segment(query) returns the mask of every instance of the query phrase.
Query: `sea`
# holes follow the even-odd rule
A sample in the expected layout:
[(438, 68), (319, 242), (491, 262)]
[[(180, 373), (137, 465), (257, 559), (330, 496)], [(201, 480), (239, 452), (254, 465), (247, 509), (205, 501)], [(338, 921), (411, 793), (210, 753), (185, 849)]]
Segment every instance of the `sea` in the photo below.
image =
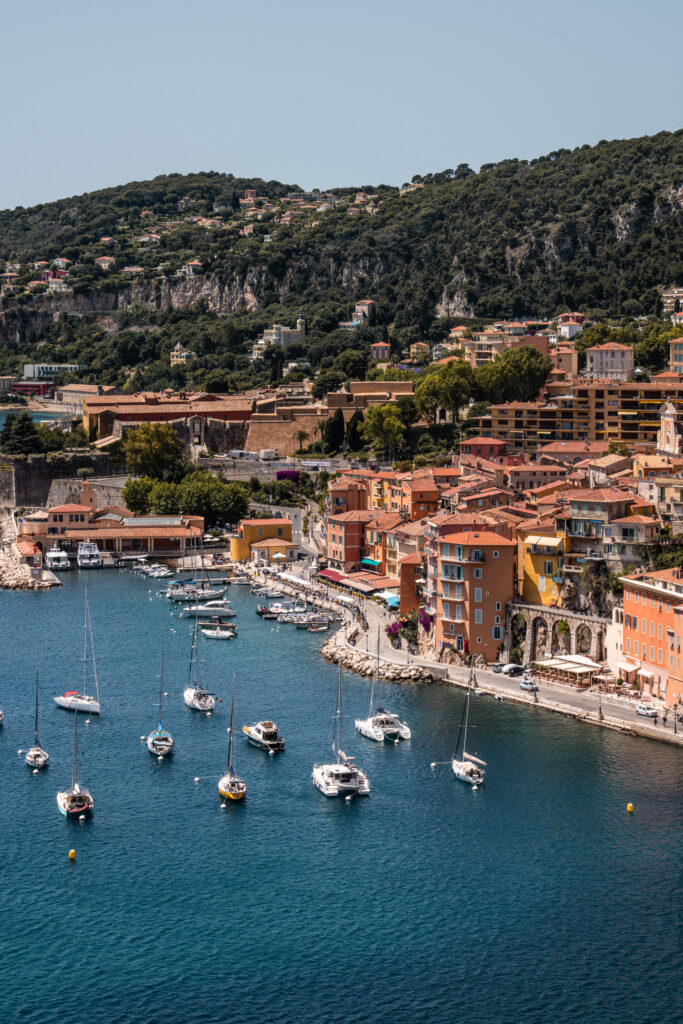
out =
[[(0, 592), (2, 635), (0, 761), (1, 766), (0, 1019), (4, 1024), (340, 1024), (419, 1022), (423, 1024), (545, 1024), (680, 1024), (683, 884), (683, 754), (679, 749), (590, 727), (535, 709), (473, 696), (471, 749), (488, 762), (486, 785), (475, 791), (455, 780), (447, 763), (454, 745), (464, 697), (461, 690), (438, 685), (385, 685), (382, 700), (411, 724), (411, 741), (381, 746), (355, 734), (352, 717), (368, 713), (370, 682), (345, 674), (343, 747), (368, 771), (372, 795), (349, 803), (325, 798), (310, 782), (313, 763), (330, 757), (338, 671), (318, 655), (323, 636), (258, 618), (249, 587), (230, 587), (239, 636), (230, 642), (202, 640), (200, 653), (206, 684), (222, 701), (210, 718), (185, 708), (182, 698), (191, 646), (190, 622), (160, 592), (162, 583), (119, 570), (73, 571), (62, 576), (64, 587), (41, 593)], [(80, 824), (60, 817), (54, 795), (71, 781), (73, 715), (54, 706), (52, 693), (81, 686), (86, 584), (92, 620), (103, 714), (79, 722), (79, 779), (94, 795), (94, 817)], [(249, 787), (245, 801), (222, 808), (216, 785), (226, 763), (232, 675), (237, 683), (236, 724), (272, 717), (286, 738), (285, 753), (269, 757), (236, 735), (235, 767)], [(141, 740), (156, 725), (162, 636), (165, 652), (163, 722), (177, 740), (174, 757), (158, 762)], [(40, 684), (40, 739), (51, 755), (48, 768), (34, 776), (19, 753), (33, 743), (35, 668)]]

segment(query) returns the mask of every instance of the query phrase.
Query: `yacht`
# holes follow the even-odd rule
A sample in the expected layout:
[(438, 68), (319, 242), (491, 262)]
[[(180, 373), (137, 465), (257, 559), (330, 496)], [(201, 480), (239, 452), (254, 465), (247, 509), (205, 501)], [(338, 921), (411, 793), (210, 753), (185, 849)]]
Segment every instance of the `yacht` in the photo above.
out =
[(163, 690), (163, 636), (161, 642), (160, 677), (159, 706), (159, 712), (158, 723), (156, 729), (149, 733), (146, 739), (146, 745), (149, 752), (161, 759), (173, 752), (174, 744), (174, 740), (170, 733), (163, 728), (162, 720)]
[(343, 796), (349, 798), (358, 795), (369, 795), (370, 787), (367, 775), (354, 763), (354, 758), (347, 756), (341, 748), (342, 696), (342, 673), (340, 661), (339, 668), (335, 730), (333, 735), (332, 750), (336, 755), (336, 761), (325, 764), (315, 764), (312, 773), (313, 784), (327, 797)]
[(235, 628), (222, 628), (218, 626), (216, 627), (202, 628), (201, 631), (204, 636), (212, 639), (229, 640), (234, 639), (237, 635)]
[(28, 766), (36, 770), (45, 767), (49, 759), (49, 755), (45, 749), (41, 747), (38, 736), (38, 669), (36, 669), (35, 713), (34, 746), (28, 750), (25, 757), (25, 761)]
[[(476, 685), (476, 677), (473, 664), (469, 672), (466, 697), (455, 750), (451, 762), (452, 770), (456, 778), (469, 784), (474, 788), (484, 783), (486, 762), (471, 754), (466, 751), (470, 699), (472, 687)], [(458, 754), (462, 737), (462, 753)]]
[(276, 751), (283, 751), (285, 747), (285, 743), (283, 738), (279, 734), (277, 725), (269, 720), (264, 720), (252, 725), (243, 725), (242, 730), (247, 737), (250, 743), (258, 748), (272, 753)]
[(364, 719), (355, 719), (355, 728), (362, 735), (370, 739), (380, 742), (387, 741), (394, 742), (410, 739), (411, 733), (408, 725), (400, 720), (397, 715), (380, 706), (380, 632), (378, 626), (377, 647), (377, 662), (375, 675), (372, 684), (370, 700), (369, 716)]
[(233, 745), (234, 723), (236, 676), (233, 672), (233, 684), (231, 714), (229, 733), (228, 754), (226, 772), (218, 781), (218, 790), (221, 797), (235, 801), (241, 800), (246, 793), (247, 787), (245, 782), (236, 775), (233, 765)]
[(67, 555), (55, 542), (54, 546), (48, 550), (45, 556), (45, 565), (47, 569), (54, 571), (63, 571), (70, 570), (71, 564)]
[[(77, 690), (69, 690), (62, 694), (54, 694), (53, 699), (58, 706), (68, 710), (79, 711), (89, 714), (99, 714), (101, 710), (97, 669), (95, 657), (92, 628), (89, 609), (88, 594), (86, 586), (85, 596), (83, 667), (83, 688), (82, 693)], [(88, 683), (88, 663), (92, 661), (96, 698), (87, 693)]]
[(74, 739), (72, 773), (72, 783), (68, 789), (58, 792), (56, 798), (60, 813), (68, 818), (90, 817), (94, 808), (94, 802), (90, 792), (79, 784), (77, 776), (77, 728), (78, 712), (74, 717)]
[(216, 703), (216, 697), (205, 689), (200, 677), (199, 640), (200, 629), (199, 629), (197, 612), (195, 612), (195, 621), (192, 630), (192, 641), (189, 664), (188, 683), (183, 693), (184, 703), (190, 708), (210, 714), (214, 710)]
[(234, 617), (236, 613), (228, 600), (222, 599), (188, 606), (179, 613), (181, 617), (188, 613), (193, 614), (197, 612), (211, 618)]
[(102, 562), (100, 553), (96, 543), (87, 540), (79, 543), (77, 551), (77, 562), (78, 568), (84, 569), (91, 568), (101, 568)]

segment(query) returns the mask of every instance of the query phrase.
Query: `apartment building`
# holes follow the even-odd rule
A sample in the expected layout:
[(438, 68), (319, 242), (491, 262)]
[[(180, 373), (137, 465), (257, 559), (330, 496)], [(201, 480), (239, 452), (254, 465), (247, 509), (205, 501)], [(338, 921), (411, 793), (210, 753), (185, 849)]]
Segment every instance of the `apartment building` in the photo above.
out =
[(365, 539), (366, 526), (378, 518), (378, 512), (369, 510), (357, 510), (330, 516), (327, 523), (327, 553), (328, 561), (331, 566), (344, 572), (356, 571), (360, 569), (361, 563), (366, 556)]
[(662, 698), (668, 706), (683, 702), (683, 673), (681, 667), (681, 636), (683, 632), (683, 582), (681, 568), (641, 572), (624, 577), (623, 604), (623, 654), (636, 664), (640, 686), (644, 694)]
[(626, 381), (633, 378), (634, 366), (634, 350), (632, 346), (622, 345), (615, 342), (609, 342), (604, 344), (590, 347), (586, 350), (587, 365), (586, 370), (587, 376), (603, 380), (619, 380)]
[[(639, 502), (634, 494), (614, 487), (591, 489), (582, 488), (565, 492), (569, 508), (556, 517), (557, 529), (565, 533), (570, 542), (570, 553), (565, 560), (573, 566), (589, 557), (632, 564), (641, 560), (635, 549), (641, 538), (645, 538), (649, 534), (641, 521), (640, 513), (636, 512)], [(657, 519), (650, 519), (655, 529), (658, 525)]]
[(326, 508), (334, 515), (349, 511), (363, 510), (368, 509), (370, 480), (343, 474), (338, 477), (331, 479), (328, 484), (328, 494), (326, 498)]
[(679, 337), (669, 341), (669, 371), (679, 374), (683, 374), (683, 337)]
[(563, 568), (565, 551), (568, 545), (565, 534), (560, 532), (539, 532), (539, 526), (532, 524), (526, 527), (519, 526), (519, 574), (518, 589), (525, 602), (547, 606), (556, 606), (559, 601), (559, 596), (564, 580)]
[(464, 653), (484, 656), (487, 662), (495, 661), (504, 636), (505, 608), (514, 597), (516, 543), (488, 530), (455, 530), (444, 534), (439, 538), (437, 561), (438, 579), (436, 603), (435, 638), (437, 650), (450, 646)]

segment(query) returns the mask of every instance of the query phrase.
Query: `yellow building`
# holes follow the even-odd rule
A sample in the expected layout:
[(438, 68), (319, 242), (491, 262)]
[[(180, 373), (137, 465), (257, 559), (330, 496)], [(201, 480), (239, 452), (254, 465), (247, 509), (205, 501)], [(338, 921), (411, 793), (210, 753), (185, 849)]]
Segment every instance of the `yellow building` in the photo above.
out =
[(563, 571), (563, 564), (566, 539), (564, 535), (543, 535), (532, 531), (525, 535), (520, 531), (519, 544), (520, 588), (524, 602), (549, 606), (557, 605), (564, 578)]
[(376, 474), (371, 482), (370, 505), (371, 509), (381, 509), (388, 510), (390, 506), (389, 499), (390, 486), (398, 479), (399, 474), (394, 472)]
[[(249, 560), (252, 556), (252, 547), (262, 541), (274, 539), (286, 542), (292, 542), (292, 524), (290, 520), (278, 517), (279, 518), (248, 519), (240, 520), (237, 531), (237, 536), (231, 538), (230, 559), (234, 562)], [(283, 543), (282, 552), (287, 554), (287, 547)], [(279, 547), (274, 553), (280, 552)]]

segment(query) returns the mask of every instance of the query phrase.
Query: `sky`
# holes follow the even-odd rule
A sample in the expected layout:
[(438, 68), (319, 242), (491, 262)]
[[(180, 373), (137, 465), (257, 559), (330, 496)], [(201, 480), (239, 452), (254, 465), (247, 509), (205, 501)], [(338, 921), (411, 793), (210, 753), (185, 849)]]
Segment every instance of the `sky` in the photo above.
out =
[(335, 4), (309, 0), (88, 0), (13, 2), (0, 0), (0, 63), (3, 85), (0, 209), (27, 206), (165, 173), (211, 170), (318, 188), (402, 183), (416, 174), (516, 157), (527, 158), (604, 139), (627, 138), (683, 127), (679, 48), (683, 30), (683, 5), (675, 0), (576, 0), (572, 3), (500, 0), (353, 0)]

